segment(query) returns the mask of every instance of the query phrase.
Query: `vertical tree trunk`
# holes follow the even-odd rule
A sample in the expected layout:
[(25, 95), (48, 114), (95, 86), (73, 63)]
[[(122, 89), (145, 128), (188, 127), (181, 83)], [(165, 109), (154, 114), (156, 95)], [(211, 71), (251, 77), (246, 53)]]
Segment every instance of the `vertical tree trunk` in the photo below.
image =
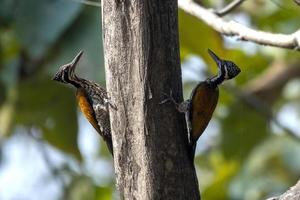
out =
[(183, 114), (178, 113), (172, 104), (158, 105), (164, 99), (163, 92), (168, 93), (171, 88), (176, 100), (182, 101), (182, 93), (181, 74), (179, 54), (177, 10), (177, 0), (102, 0), (102, 15), (107, 89), (113, 103), (117, 106), (117, 110), (110, 109), (112, 131), (114, 150), (114, 161), (118, 188), (122, 199), (138, 200), (161, 199), (165, 200), (169, 199), (196, 200), (200, 199), (196, 175), (193, 165), (189, 160), (186, 146), (187, 140), (186, 127)]

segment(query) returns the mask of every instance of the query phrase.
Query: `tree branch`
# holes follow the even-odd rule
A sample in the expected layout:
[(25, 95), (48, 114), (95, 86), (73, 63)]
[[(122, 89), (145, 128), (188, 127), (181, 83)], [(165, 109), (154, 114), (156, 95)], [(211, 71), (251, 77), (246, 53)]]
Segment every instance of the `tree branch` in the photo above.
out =
[(215, 14), (221, 17), (224, 16), (232, 11), (244, 2), (246, 0), (235, 0), (233, 1), (225, 7), (223, 9), (214, 11)]
[(289, 81), (300, 77), (300, 61), (295, 61), (288, 63), (286, 63), (278, 59), (268, 66), (266, 70), (254, 79), (248, 83), (246, 87), (245, 86), (245, 91), (247, 91), (258, 98), (264, 101), (267, 105), (272, 105), (281, 95), (282, 90)]
[(295, 32), (291, 34), (278, 34), (261, 31), (252, 29), (238, 23), (234, 21), (226, 21), (216, 15), (212, 12), (189, 0), (179, 0), (178, 2), (179, 8), (201, 20), (208, 25), (217, 31), (227, 36), (237, 36), (239, 40), (250, 41), (258, 44), (277, 47), (291, 49), (300, 50), (300, 28)]

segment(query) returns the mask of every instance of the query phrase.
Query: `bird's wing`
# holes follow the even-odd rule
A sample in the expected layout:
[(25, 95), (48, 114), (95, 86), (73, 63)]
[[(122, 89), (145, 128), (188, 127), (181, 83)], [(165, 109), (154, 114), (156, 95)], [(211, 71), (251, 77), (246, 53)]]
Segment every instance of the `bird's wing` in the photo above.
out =
[(91, 103), (83, 88), (78, 88), (76, 94), (77, 101), (81, 111), (91, 124), (96, 130), (100, 135), (102, 135), (101, 130), (99, 126), (97, 121), (96, 116)]
[(204, 81), (199, 83), (197, 87), (194, 90), (191, 97), (189, 117), (190, 117), (191, 124), (192, 128), (191, 133), (191, 141), (196, 142), (203, 132), (207, 126), (212, 117), (212, 115), (216, 107), (218, 100), (219, 92), (217, 87), (211, 87), (208, 82)]

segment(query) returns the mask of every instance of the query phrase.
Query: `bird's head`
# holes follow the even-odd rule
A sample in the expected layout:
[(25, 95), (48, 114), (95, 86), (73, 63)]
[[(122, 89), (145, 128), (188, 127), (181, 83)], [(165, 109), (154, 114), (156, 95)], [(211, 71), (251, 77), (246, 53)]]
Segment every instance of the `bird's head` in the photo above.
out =
[(60, 67), (59, 69), (52, 79), (53, 80), (63, 83), (68, 84), (68, 83), (72, 83), (73, 79), (76, 77), (74, 72), (77, 65), (83, 53), (83, 51), (80, 51), (76, 56), (71, 62)]
[(228, 80), (233, 78), (237, 76), (241, 71), (239, 67), (233, 62), (232, 61), (224, 60), (220, 59), (214, 52), (209, 49), (208, 50), (209, 55), (213, 58), (213, 59), (216, 63), (219, 69), (219, 75), (223, 77), (224, 80)]

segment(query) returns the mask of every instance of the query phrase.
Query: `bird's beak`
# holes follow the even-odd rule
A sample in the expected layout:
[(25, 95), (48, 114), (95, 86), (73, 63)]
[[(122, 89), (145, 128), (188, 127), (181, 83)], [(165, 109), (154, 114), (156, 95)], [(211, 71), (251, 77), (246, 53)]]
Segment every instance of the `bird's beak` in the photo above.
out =
[(81, 57), (83, 53), (83, 51), (81, 50), (70, 63), (64, 65), (60, 67), (59, 71), (56, 73), (52, 79), (53, 80), (57, 81), (64, 82), (62, 79), (63, 76), (62, 76), (65, 70), (67, 69), (74, 70)]
[(72, 66), (77, 65), (77, 64), (79, 61), (83, 53), (83, 50), (81, 50), (72, 61), (70, 64)]
[(61, 81), (61, 79), (62, 75), (60, 74), (64, 73), (62, 71), (58, 71), (54, 76), (52, 79), (52, 80), (57, 81)]
[(219, 68), (219, 66), (222, 60), (212, 51), (209, 49), (208, 50), (209, 55), (213, 58), (213, 59), (216, 63)]

